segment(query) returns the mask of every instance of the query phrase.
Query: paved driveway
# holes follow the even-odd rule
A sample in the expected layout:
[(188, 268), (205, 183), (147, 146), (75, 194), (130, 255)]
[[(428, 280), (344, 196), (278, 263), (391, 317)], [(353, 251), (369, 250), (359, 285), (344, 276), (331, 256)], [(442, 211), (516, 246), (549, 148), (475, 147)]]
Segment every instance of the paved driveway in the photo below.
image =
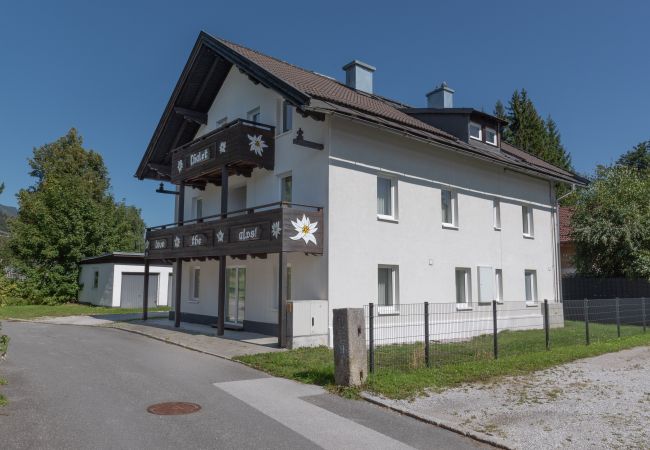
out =
[[(29, 323), (3, 322), (3, 331), (12, 337), (9, 356), (0, 367), (9, 384), (1, 388), (11, 403), (0, 409), (0, 446), (4, 449), (73, 449), (292, 448), (479, 448), (483, 445), (457, 434), (419, 422), (362, 401), (347, 400), (325, 393), (319, 388), (270, 377), (245, 366), (119, 330), (107, 328)], [(198, 413), (182, 416), (156, 416), (145, 412), (148, 405), (166, 401), (186, 401), (198, 403), (203, 407)]]

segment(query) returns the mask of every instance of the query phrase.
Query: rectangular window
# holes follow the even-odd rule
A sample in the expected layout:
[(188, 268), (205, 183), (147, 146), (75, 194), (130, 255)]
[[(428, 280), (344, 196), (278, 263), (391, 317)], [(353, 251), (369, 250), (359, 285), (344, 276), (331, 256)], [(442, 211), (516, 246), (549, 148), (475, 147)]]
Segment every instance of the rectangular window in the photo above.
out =
[(260, 109), (261, 108), (257, 107), (247, 113), (247, 119), (250, 121), (255, 122), (259, 122), (260, 120)]
[(216, 128), (219, 128), (223, 126), (227, 123), (227, 116), (222, 117), (224, 118), (219, 119), (216, 123)]
[(533, 212), (532, 208), (528, 206), (522, 206), (522, 217), (523, 231), (523, 235), (527, 237), (533, 237), (534, 235)]
[(203, 199), (199, 197), (194, 197), (192, 203), (193, 215), (194, 219), (199, 219), (203, 217)]
[(495, 300), (495, 279), (493, 266), (477, 266), (478, 299), (479, 303), (488, 303)]
[(397, 303), (397, 297), (398, 271), (397, 266), (388, 266), (380, 265), (378, 268), (378, 307), (394, 307)]
[(452, 226), (454, 227), (457, 226), (457, 196), (455, 192), (448, 190), (441, 190), (441, 205), (442, 221), (443, 225)]
[(396, 219), (395, 209), (396, 211), (396, 180), (388, 177), (378, 176), (377, 179), (377, 215), (379, 218)]
[(456, 292), (456, 301), (458, 304), (469, 305), (471, 302), (471, 270), (468, 268), (456, 268), (455, 272)]
[(486, 143), (496, 146), (497, 146), (497, 135), (495, 130), (490, 128), (486, 128), (485, 133), (485, 139)]
[(288, 175), (281, 178), (281, 201), (283, 202), (292, 203), (292, 175)]
[(192, 267), (191, 271), (190, 294), (191, 300), (195, 301), (199, 301), (200, 295), (200, 267)]
[(478, 124), (473, 122), (470, 122), (469, 127), (469, 134), (470, 138), (478, 140), (482, 140), (482, 130), (481, 125)]
[(99, 278), (99, 273), (98, 271), (94, 271), (93, 278), (93, 288), (96, 289), (98, 288)]
[(502, 269), (496, 269), (495, 272), (495, 296), (496, 296), (495, 300), (499, 302), (503, 302), (503, 278)]
[(292, 130), (292, 120), (293, 108), (288, 102), (284, 101), (282, 105), (282, 131), (285, 132)]
[(537, 303), (537, 292), (536, 271), (532, 270), (525, 270), (525, 295), (526, 303)]
[(500, 204), (500, 200), (494, 198), (493, 203), (493, 225), (495, 230), (500, 230), (501, 228), (501, 223)]

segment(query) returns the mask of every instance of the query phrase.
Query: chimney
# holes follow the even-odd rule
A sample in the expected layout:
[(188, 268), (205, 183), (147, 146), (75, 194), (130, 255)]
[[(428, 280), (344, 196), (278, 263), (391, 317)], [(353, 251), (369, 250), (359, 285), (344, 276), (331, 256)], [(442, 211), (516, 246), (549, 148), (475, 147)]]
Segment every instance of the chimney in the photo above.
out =
[(373, 93), (373, 73), (376, 69), (376, 68), (367, 64), (357, 60), (354, 60), (342, 67), (346, 74), (346, 85), (351, 88), (369, 93)]
[(441, 85), (426, 95), (427, 99), (427, 108), (453, 108), (453, 95), (455, 91), (447, 86), (446, 82), (443, 81)]

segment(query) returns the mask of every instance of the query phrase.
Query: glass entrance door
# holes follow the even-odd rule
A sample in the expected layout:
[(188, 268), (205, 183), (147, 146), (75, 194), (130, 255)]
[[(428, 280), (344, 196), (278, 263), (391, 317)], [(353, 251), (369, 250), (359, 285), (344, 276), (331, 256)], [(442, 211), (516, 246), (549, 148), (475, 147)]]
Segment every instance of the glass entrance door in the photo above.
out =
[(226, 322), (243, 325), (245, 308), (246, 286), (246, 268), (240, 267), (232, 267), (226, 269), (226, 290), (227, 294), (226, 311)]

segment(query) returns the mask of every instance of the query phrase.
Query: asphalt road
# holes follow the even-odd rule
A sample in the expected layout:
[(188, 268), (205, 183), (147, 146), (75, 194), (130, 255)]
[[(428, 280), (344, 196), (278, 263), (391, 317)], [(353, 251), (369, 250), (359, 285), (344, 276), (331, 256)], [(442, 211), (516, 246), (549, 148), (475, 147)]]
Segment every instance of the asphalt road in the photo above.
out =
[[(452, 432), (429, 425), (362, 401), (347, 400), (324, 392), (318, 388), (268, 376), (245, 366), (115, 329), (67, 325), (3, 322), (3, 332), (11, 337), (8, 359), (0, 365), (0, 373), (10, 384), (1, 388), (10, 403), (0, 409), (0, 448), (5, 449), (148, 449), (271, 448), (275, 449), (340, 448), (486, 448), (483, 445)], [(203, 408), (197, 413), (181, 416), (156, 416), (145, 411), (149, 405), (168, 401), (186, 401), (200, 404)]]

